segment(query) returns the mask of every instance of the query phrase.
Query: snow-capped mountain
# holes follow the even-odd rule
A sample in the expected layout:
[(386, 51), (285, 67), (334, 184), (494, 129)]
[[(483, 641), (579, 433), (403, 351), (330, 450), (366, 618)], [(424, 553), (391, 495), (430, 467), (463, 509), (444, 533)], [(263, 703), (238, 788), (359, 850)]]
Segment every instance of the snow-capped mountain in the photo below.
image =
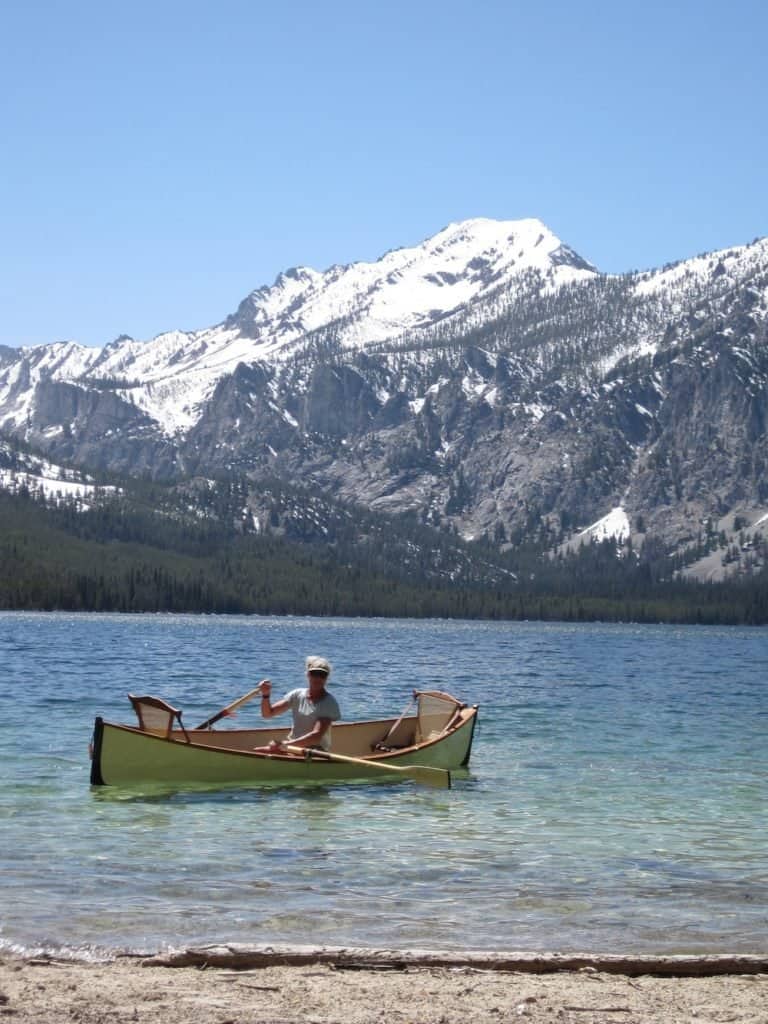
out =
[(190, 333), (173, 331), (144, 342), (122, 337), (99, 351), (67, 343), (22, 351), (20, 362), (0, 374), (0, 429), (18, 430), (27, 418), (35, 384), (44, 378), (86, 385), (110, 382), (115, 395), (146, 413), (169, 437), (187, 430), (199, 420), (217, 382), (242, 363), (279, 362), (298, 350), (305, 340), (321, 332), (331, 332), (342, 348), (362, 348), (398, 337), (405, 332), (416, 334), (466, 312), (503, 286), (514, 293), (531, 270), (541, 275), (542, 286), (551, 289), (593, 276), (597, 272), (562, 243), (539, 220), (503, 221), (476, 219), (449, 226), (420, 245), (389, 252), (376, 262), (334, 266), (322, 273), (303, 266), (280, 273), (272, 286), (258, 288), (241, 303), (238, 312), (217, 326)]
[(257, 485), (267, 475), (299, 482), (383, 512), (413, 511), (425, 522), (508, 545), (532, 536), (553, 546), (601, 522), (621, 522), (621, 537), (654, 534), (684, 546), (707, 524), (733, 513), (750, 522), (768, 511), (768, 476), (764, 454), (768, 403), (768, 243), (766, 239), (640, 273), (604, 276), (537, 220), (501, 221), (478, 219), (451, 225), (418, 246), (391, 251), (375, 262), (332, 267), (323, 272), (301, 267), (282, 272), (272, 286), (255, 289), (221, 324), (192, 333), (170, 332), (143, 343), (123, 336), (99, 352), (69, 343), (0, 352), (0, 430), (58, 459), (86, 467), (169, 478), (235, 473)]
[(451, 225), (417, 247), (394, 250), (375, 262), (336, 266), (322, 274), (301, 266), (280, 275), (272, 288), (256, 290), (242, 303), (233, 321), (247, 336), (270, 343), (274, 349), (264, 351), (265, 356), (308, 334), (338, 324), (338, 340), (344, 348), (363, 348), (407, 333), (414, 334), (442, 323), (495, 292), (500, 285), (513, 285), (526, 271), (537, 270), (552, 288), (596, 274), (595, 270), (567, 247), (540, 221), (532, 219), (513, 222), (478, 219)]

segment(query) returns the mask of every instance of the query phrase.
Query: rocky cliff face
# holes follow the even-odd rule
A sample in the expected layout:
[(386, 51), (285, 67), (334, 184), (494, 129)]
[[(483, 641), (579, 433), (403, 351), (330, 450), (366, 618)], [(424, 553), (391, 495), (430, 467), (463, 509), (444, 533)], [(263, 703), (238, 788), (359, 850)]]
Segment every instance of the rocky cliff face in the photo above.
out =
[(267, 476), (305, 483), (314, 489), (383, 512), (414, 511), (425, 523), (508, 546), (530, 539), (554, 547), (619, 506), (637, 537), (651, 533), (678, 547), (694, 540), (703, 522), (734, 513), (755, 521), (768, 507), (765, 448), (768, 407), (768, 241), (762, 241), (642, 274), (602, 276), (538, 222), (475, 221), (450, 227), (421, 246), (388, 254), (378, 262), (318, 272), (298, 267), (248, 297), (233, 316), (217, 327), (187, 335), (171, 333), (144, 344), (122, 337), (100, 353), (72, 346), (0, 351), (0, 431), (77, 465), (166, 478), (237, 473), (257, 482)]

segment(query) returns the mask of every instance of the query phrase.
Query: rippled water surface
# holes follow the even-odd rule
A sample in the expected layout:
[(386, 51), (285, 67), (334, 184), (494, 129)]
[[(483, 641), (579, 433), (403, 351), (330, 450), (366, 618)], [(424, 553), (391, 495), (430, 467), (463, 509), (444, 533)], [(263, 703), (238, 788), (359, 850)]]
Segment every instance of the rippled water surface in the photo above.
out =
[[(377, 946), (618, 952), (764, 952), (768, 917), (768, 631), (718, 628), (415, 621), (0, 614), (0, 650), (5, 689), (0, 727), (0, 757), (5, 783), (0, 793), (2, 896), (0, 947), (153, 950), (219, 940)], [(127, 691), (154, 693), (183, 708), (186, 722), (200, 721), (270, 676), (278, 693), (301, 683), (303, 655), (326, 654), (336, 666), (331, 686), (347, 720), (398, 714), (413, 688), (442, 688), (481, 708), (470, 772), (456, 775), (453, 790), (438, 791), (401, 783), (317, 788), (160, 793), (91, 789), (87, 748), (95, 715), (131, 722)], [(244, 708), (235, 724), (257, 724), (256, 704)]]

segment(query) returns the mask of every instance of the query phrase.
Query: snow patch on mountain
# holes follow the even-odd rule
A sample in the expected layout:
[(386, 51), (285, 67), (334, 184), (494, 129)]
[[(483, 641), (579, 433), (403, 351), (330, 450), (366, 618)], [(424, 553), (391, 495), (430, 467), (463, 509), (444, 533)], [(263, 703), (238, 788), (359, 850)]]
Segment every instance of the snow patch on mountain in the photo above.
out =
[[(99, 487), (93, 477), (74, 469), (69, 469), (55, 464), (45, 459), (23, 453), (15, 452), (5, 443), (0, 443), (0, 489), (15, 494), (25, 490), (31, 494), (44, 496), (47, 500), (92, 499), (96, 493), (113, 495), (119, 492), (118, 488), (111, 486)], [(89, 507), (81, 503), (80, 508)]]
[(591, 539), (598, 542), (608, 539), (613, 539), (622, 544), (630, 537), (630, 525), (629, 520), (622, 506), (616, 506), (606, 515), (579, 533), (576, 538), (582, 540)]
[(3, 418), (15, 422), (29, 412), (31, 395), (36, 385), (43, 379), (75, 380), (84, 375), (98, 356), (98, 350), (81, 346), (73, 342), (62, 342), (16, 350), (16, 357), (0, 369), (0, 408), (5, 414)]
[[(69, 498), (92, 499), (97, 491), (97, 487), (93, 484), (58, 478), (55, 471), (50, 475), (40, 475), (10, 470), (0, 469), (0, 488), (16, 494), (25, 489), (31, 494), (42, 494), (48, 499), (63, 500)], [(98, 488), (100, 494), (111, 493), (116, 493), (117, 489), (113, 487)], [(87, 509), (89, 504), (81, 505), (80, 508)]]
[(663, 268), (639, 274), (634, 293), (639, 297), (662, 293), (668, 296), (678, 294), (682, 296), (686, 295), (694, 283), (701, 283), (710, 279), (723, 278), (725, 286), (738, 280), (742, 282), (752, 274), (763, 270), (768, 259), (768, 239), (764, 238), (749, 244), (711, 252), (688, 259)]

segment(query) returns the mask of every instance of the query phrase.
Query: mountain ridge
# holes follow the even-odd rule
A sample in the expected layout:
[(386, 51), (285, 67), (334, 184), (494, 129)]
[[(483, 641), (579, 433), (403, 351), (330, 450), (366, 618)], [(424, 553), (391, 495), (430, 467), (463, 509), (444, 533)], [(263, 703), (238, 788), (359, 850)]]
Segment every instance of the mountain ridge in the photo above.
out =
[[(406, 329), (419, 329), (447, 316), (488, 287), (481, 274), (485, 273), (497, 283), (504, 274), (513, 280), (520, 272), (512, 268), (524, 257), (526, 266), (547, 267), (550, 255), (557, 257), (549, 269), (561, 279), (568, 278), (566, 253), (580, 273), (589, 273), (588, 265), (536, 219), (500, 222), (478, 218), (450, 225), (419, 245), (390, 251), (373, 263), (336, 264), (322, 273), (309, 268), (295, 268), (279, 273), (272, 286), (260, 286), (241, 302), (238, 311), (215, 326), (190, 332), (168, 331), (142, 342), (123, 336), (99, 350), (81, 348), (70, 342), (39, 347), (61, 354), (60, 365), (42, 365), (30, 357), (30, 364), (41, 373), (71, 381), (140, 379), (154, 385), (154, 395), (143, 395), (143, 409), (161, 424), (169, 436), (192, 426), (221, 376), (234, 370), (239, 363), (281, 358), (300, 338), (358, 314), (356, 332), (350, 337), (350, 328), (340, 328), (350, 347), (386, 340)], [(185, 389), (194, 395), (185, 402), (185, 413), (179, 415), (179, 388), (168, 384), (182, 373), (186, 373)], [(0, 427), (18, 427), (25, 409), (15, 419), (7, 413), (0, 421)], [(448, 301), (437, 294), (460, 284), (462, 293)], [(497, 247), (502, 240), (517, 245), (515, 258)], [(409, 298), (392, 310), (392, 296), (406, 291)], [(469, 266), (470, 276), (453, 274), (452, 268)], [(392, 284), (408, 273), (404, 288)], [(444, 304), (435, 306), (438, 296)]]

